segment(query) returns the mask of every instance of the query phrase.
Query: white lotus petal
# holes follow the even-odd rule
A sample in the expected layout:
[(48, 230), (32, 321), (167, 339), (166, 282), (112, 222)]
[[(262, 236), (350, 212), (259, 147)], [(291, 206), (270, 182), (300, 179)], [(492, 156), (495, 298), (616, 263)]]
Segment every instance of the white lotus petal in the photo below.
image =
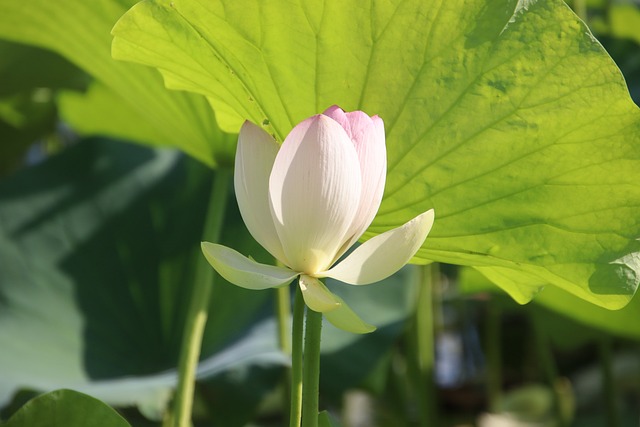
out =
[(324, 313), (338, 309), (340, 305), (338, 299), (322, 282), (315, 278), (307, 275), (301, 275), (299, 279), (299, 283), (305, 303), (309, 308), (317, 312)]
[(363, 285), (372, 283), (382, 280), (396, 272), (414, 256), (426, 238), (432, 226), (434, 219), (434, 211), (431, 209), (406, 223), (400, 227), (390, 230), (373, 238), (362, 244), (337, 265), (328, 271), (317, 274), (316, 277), (330, 277), (350, 284)]
[(324, 315), (328, 321), (338, 328), (352, 333), (363, 334), (373, 332), (376, 328), (376, 327), (365, 322), (346, 304), (342, 298), (334, 295), (340, 304), (340, 306), (335, 310), (329, 312), (325, 312)]
[(358, 208), (361, 190), (361, 181), (358, 158), (354, 147), (343, 128), (335, 121), (323, 115), (317, 115), (306, 120), (296, 126), (286, 138), (277, 155), (269, 181), (269, 188), (273, 218), (289, 267), (297, 271), (311, 274), (329, 267), (346, 239), (346, 234)]
[(249, 231), (258, 243), (266, 249), (277, 259), (286, 264), (286, 259), (272, 219), (268, 192), (269, 178), (279, 147), (275, 140), (260, 127), (246, 120), (241, 129), (239, 135), (235, 161), (234, 185), (237, 200), (241, 215)]
[(236, 251), (222, 245), (205, 242), (201, 243), (202, 250), (207, 260), (220, 275), (228, 281), (238, 286), (248, 289), (259, 290), (277, 287), (287, 285), (299, 274), (286, 268), (262, 264), (256, 262), (242, 255)]
[(344, 246), (342, 251), (338, 253), (336, 259), (344, 253), (362, 234), (369, 226), (373, 220), (379, 208), (383, 195), (386, 178), (387, 157), (386, 152), (384, 124), (381, 118), (377, 116), (370, 117), (362, 111), (346, 112), (336, 106), (331, 106), (323, 113), (335, 120), (344, 128), (353, 143), (359, 159), (362, 181), (362, 190), (360, 204), (353, 222), (347, 234), (352, 236)]

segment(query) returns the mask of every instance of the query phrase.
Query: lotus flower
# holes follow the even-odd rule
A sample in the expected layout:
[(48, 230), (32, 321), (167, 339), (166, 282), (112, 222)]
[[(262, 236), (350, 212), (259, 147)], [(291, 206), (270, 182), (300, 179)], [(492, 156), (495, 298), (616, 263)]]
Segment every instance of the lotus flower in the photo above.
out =
[(306, 305), (312, 310), (323, 313), (336, 327), (361, 334), (376, 329), (365, 323), (337, 296), (330, 292), (319, 279), (328, 277), (353, 285), (364, 285), (382, 280), (396, 272), (413, 257), (424, 241), (433, 223), (433, 209), (425, 212), (401, 226), (374, 237), (359, 246), (337, 264), (338, 260), (361, 236), (371, 223), (381, 203), (386, 177), (386, 152), (383, 120), (376, 116), (370, 117), (362, 111), (346, 112), (334, 105), (323, 113), (307, 119), (295, 126), (280, 146), (261, 128), (247, 121), (240, 130), (236, 156), (234, 181), (237, 200), (242, 217), (252, 236), (284, 266), (276, 266), (260, 264), (225, 246), (203, 242), (202, 247), (205, 257), (217, 272), (229, 282), (248, 289), (263, 289), (285, 286), (297, 277)]

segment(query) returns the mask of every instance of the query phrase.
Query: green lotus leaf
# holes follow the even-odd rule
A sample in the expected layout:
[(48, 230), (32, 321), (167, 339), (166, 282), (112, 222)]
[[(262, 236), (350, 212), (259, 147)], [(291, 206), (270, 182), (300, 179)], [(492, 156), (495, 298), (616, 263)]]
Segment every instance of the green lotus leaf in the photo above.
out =
[(431, 207), (436, 209), (435, 227), (414, 261), (432, 260), (494, 269), (500, 285), (523, 301), (531, 297), (521, 293), (521, 282), (552, 284), (588, 301), (612, 309), (626, 305), (640, 283), (640, 204), (640, 142), (640, 113), (631, 100), (619, 70), (579, 18), (562, 1), (517, 1), (513, 0), (348, 2), (329, 0), (319, 2), (148, 0), (136, 4), (114, 27), (113, 57), (159, 68), (168, 87), (204, 94), (219, 111), (263, 125), (281, 141), (295, 123), (334, 104), (379, 115), (385, 120), (389, 155), (388, 178), (382, 206), (366, 237), (391, 229)]
[[(62, 0), (54, 3), (43, 0), (28, 0), (24, 2), (0, 2), (0, 38), (54, 51), (85, 71), (102, 85), (98, 94), (91, 92), (85, 101), (85, 110), (77, 112), (78, 105), (69, 106), (73, 111), (62, 115), (76, 117), (82, 113), (83, 123), (81, 129), (84, 135), (114, 135), (146, 144), (177, 147), (204, 163), (213, 166), (229, 163), (234, 151), (235, 141), (227, 139), (216, 124), (214, 115), (207, 100), (202, 96), (180, 92), (166, 91), (157, 71), (147, 67), (115, 61), (111, 57), (111, 40), (110, 31), (117, 19), (136, 1), (130, 0), (99, 0), (88, 2), (77, 0)], [(128, 118), (128, 122), (123, 126), (122, 118)], [(112, 113), (116, 116), (117, 120), (110, 121)], [(144, 130), (134, 130), (138, 125)], [(146, 132), (151, 127), (155, 132)]]
[(65, 389), (55, 391), (36, 397), (27, 403), (2, 426), (7, 427), (83, 427), (90, 426), (113, 427), (130, 427), (129, 423), (113, 409), (104, 403), (88, 395)]

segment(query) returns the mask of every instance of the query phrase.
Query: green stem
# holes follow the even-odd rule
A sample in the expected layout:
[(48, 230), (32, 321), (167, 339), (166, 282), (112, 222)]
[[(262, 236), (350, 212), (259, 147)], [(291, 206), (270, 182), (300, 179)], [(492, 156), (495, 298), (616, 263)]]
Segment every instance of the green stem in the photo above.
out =
[(290, 427), (300, 427), (302, 419), (303, 365), (303, 342), (304, 320), (304, 313), (305, 305), (300, 287), (296, 285), (296, 291), (294, 301), (294, 305), (292, 331), (292, 364), (291, 368), (290, 413)]
[(613, 365), (611, 344), (611, 340), (607, 337), (603, 337), (599, 341), (598, 345), (599, 355), (603, 378), (603, 390), (602, 390), (605, 400), (607, 419), (607, 425), (611, 427), (620, 427), (620, 419), (617, 407), (617, 396), (613, 372)]
[[(207, 320), (209, 302), (215, 276), (213, 270), (200, 253), (196, 266), (195, 279), (185, 325), (178, 370), (178, 383), (174, 403), (173, 426), (178, 427), (187, 427), (191, 425), (191, 417), (195, 384), (195, 375), (201, 349), (203, 333)], [(203, 233), (203, 239), (212, 242), (219, 242), (226, 207), (230, 175), (229, 171), (219, 170), (215, 176), (211, 191)]]
[(489, 400), (490, 410), (497, 413), (499, 410), (500, 403), (502, 396), (502, 373), (501, 340), (501, 318), (502, 312), (501, 308), (496, 301), (490, 300), (488, 303), (486, 325), (485, 331), (486, 347), (485, 351), (487, 362), (487, 379), (486, 377), (487, 391)]
[(283, 353), (287, 355), (291, 355), (292, 348), (291, 347), (291, 336), (289, 328), (289, 323), (291, 315), (291, 307), (290, 288), (286, 285), (285, 287), (276, 288), (276, 306), (278, 329), (278, 339), (280, 348)]
[(319, 400), (319, 383), (320, 361), (320, 351), (322, 320), (322, 313), (316, 312), (307, 307), (306, 315), (303, 367), (303, 380), (302, 427), (318, 427)]
[(420, 426), (427, 427), (435, 425), (437, 420), (436, 407), (436, 392), (434, 380), (435, 358), (435, 347), (434, 296), (437, 291), (440, 271), (437, 264), (422, 266), (420, 286), (417, 299), (415, 336), (418, 377), (417, 386), (417, 393), (419, 401), (420, 417)]
[(548, 385), (551, 389), (554, 395), (554, 409), (558, 427), (565, 427), (569, 424), (562, 410), (564, 397), (562, 396), (558, 387), (560, 383), (558, 376), (558, 372), (549, 337), (540, 320), (539, 321), (534, 314), (533, 319), (533, 327), (535, 338), (537, 354), (540, 365), (547, 380)]
[[(290, 356), (292, 351), (291, 346), (291, 334), (289, 324), (291, 316), (291, 308), (290, 287), (281, 287), (276, 289), (276, 312), (278, 336), (278, 340), (280, 349), (285, 355)], [(282, 402), (283, 406), (283, 414), (288, 412), (291, 407), (291, 391), (288, 387), (292, 380), (291, 367), (284, 368), (284, 382), (287, 386), (285, 388)]]

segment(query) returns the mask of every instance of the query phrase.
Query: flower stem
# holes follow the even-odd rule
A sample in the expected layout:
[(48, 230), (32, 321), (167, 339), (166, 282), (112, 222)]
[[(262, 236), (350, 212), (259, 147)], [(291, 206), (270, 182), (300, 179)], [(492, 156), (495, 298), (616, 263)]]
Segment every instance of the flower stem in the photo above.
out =
[(290, 289), (288, 286), (282, 287), (276, 289), (276, 306), (278, 329), (278, 339), (280, 348), (283, 353), (290, 356), (292, 351), (291, 344), (291, 336), (289, 328), (289, 324), (291, 315), (291, 306)]
[[(191, 423), (191, 417), (195, 384), (195, 375), (201, 349), (203, 333), (207, 320), (209, 302), (215, 276), (213, 270), (200, 253), (196, 265), (195, 280), (186, 319), (179, 363), (178, 378), (178, 384), (174, 401), (173, 427), (189, 427)], [(216, 174), (212, 186), (203, 232), (203, 239), (212, 242), (219, 242), (226, 207), (230, 175), (229, 171), (219, 170)]]
[(322, 313), (316, 312), (308, 308), (306, 309), (306, 317), (303, 368), (303, 391), (302, 414), (302, 427), (318, 427), (319, 400), (319, 382), (320, 360), (320, 351), (322, 320)]
[(537, 351), (537, 358), (543, 373), (546, 377), (547, 382), (554, 395), (553, 402), (554, 404), (553, 409), (555, 413), (556, 421), (558, 427), (565, 427), (569, 424), (562, 411), (563, 397), (559, 392), (558, 386), (559, 382), (558, 372), (551, 345), (550, 339), (548, 334), (540, 320), (535, 316), (532, 317), (532, 325), (536, 343), (535, 347)]
[(599, 355), (603, 378), (603, 383), (602, 393), (605, 398), (605, 402), (607, 419), (607, 425), (610, 427), (618, 427), (621, 425), (620, 418), (618, 411), (618, 406), (617, 391), (615, 387), (615, 381), (613, 373), (613, 369), (612, 346), (610, 337), (603, 336), (599, 341), (598, 346)]
[(485, 327), (485, 331), (486, 347), (485, 352), (487, 363), (487, 375), (486, 379), (487, 395), (489, 399), (490, 410), (496, 413), (499, 412), (500, 404), (502, 397), (502, 386), (503, 378), (502, 371), (501, 324), (502, 312), (501, 308), (495, 300), (489, 300), (487, 308), (487, 317)]
[(294, 301), (294, 305), (292, 331), (292, 354), (290, 405), (290, 427), (300, 427), (302, 418), (303, 366), (303, 343), (304, 321), (304, 313), (305, 305), (300, 287), (296, 285), (296, 291)]
[[(279, 346), (282, 353), (290, 357), (292, 352), (291, 345), (291, 333), (290, 329), (291, 309), (291, 304), (290, 289), (288, 286), (275, 289), (276, 297), (276, 311), (278, 338)], [(285, 367), (283, 376), (285, 387), (282, 401), (283, 409), (283, 413), (287, 413), (291, 407), (291, 391), (288, 387), (291, 385), (292, 376), (291, 367)]]
[(417, 374), (416, 391), (420, 413), (420, 426), (431, 426), (436, 424), (437, 420), (436, 392), (434, 380), (435, 358), (435, 305), (434, 298), (438, 290), (440, 270), (438, 264), (432, 264), (421, 267), (420, 285), (417, 297), (417, 303), (415, 319), (414, 344), (415, 369)]

